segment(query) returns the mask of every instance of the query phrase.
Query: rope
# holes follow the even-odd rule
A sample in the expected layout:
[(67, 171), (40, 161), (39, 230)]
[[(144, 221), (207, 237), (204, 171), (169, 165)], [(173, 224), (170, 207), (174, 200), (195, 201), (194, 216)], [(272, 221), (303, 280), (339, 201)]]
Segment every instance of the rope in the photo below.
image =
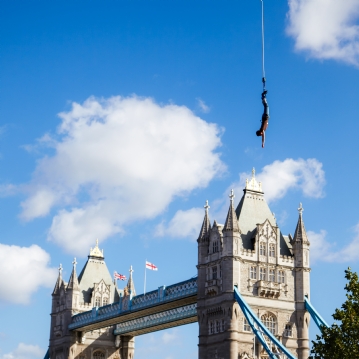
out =
[(262, 76), (263, 90), (265, 90), (266, 79), (265, 76), (265, 62), (264, 45), (264, 2), (265, 1), (261, 0), (261, 4), (262, 20)]

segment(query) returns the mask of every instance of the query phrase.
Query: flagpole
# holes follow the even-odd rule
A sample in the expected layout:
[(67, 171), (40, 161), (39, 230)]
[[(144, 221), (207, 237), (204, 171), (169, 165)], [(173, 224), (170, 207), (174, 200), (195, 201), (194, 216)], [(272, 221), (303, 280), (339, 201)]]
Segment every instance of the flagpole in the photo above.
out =
[(146, 268), (147, 258), (145, 261), (145, 266), (144, 281), (144, 296), (146, 293)]

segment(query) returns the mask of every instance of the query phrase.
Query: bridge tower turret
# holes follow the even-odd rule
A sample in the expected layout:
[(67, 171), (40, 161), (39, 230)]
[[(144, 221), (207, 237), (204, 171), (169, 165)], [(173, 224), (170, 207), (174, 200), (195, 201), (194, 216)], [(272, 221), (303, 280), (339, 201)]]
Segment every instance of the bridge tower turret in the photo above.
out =
[(299, 216), (294, 236), (292, 243), (294, 256), (295, 274), (295, 290), (296, 308), (298, 327), (298, 338), (299, 344), (298, 359), (305, 359), (309, 357), (309, 323), (310, 317), (304, 306), (304, 296), (310, 297), (310, 276), (309, 249), (310, 243), (307, 236), (302, 215), (303, 209), (301, 202), (298, 209), (299, 213)]
[[(240, 232), (238, 222), (233, 203), (234, 194), (232, 189), (230, 196), (230, 204), (224, 227), (215, 221), (212, 227), (208, 229), (206, 236), (202, 235), (203, 231), (201, 229), (199, 247), (198, 282), (198, 296), (197, 309), (199, 321), (199, 359), (212, 358), (238, 359), (238, 345), (237, 338), (238, 326), (237, 319), (239, 311), (239, 305), (233, 301), (233, 286), (239, 284), (240, 277), (239, 263), (235, 258), (238, 254), (240, 243)], [(208, 219), (208, 209), (206, 208), (205, 218), (202, 229)]]
[[(90, 254), (86, 263), (79, 276), (77, 276), (76, 267), (76, 258), (73, 262), (73, 266), (68, 283), (65, 283), (62, 277), (62, 267), (60, 264), (59, 273), (52, 296), (51, 321), (49, 348), (50, 358), (57, 359), (82, 359), (110, 357), (120, 359), (120, 349), (115, 345), (117, 344), (113, 332), (113, 326), (87, 332), (75, 331), (70, 331), (68, 327), (72, 320), (73, 316), (79, 313), (92, 311), (92, 315), (96, 315), (98, 308), (119, 301), (121, 292), (113, 282), (110, 274), (104, 260), (103, 252), (98, 247), (98, 240), (95, 247), (90, 249)], [(133, 359), (133, 341), (130, 341), (122, 346), (127, 348), (123, 353), (122, 359)], [(131, 290), (134, 291), (133, 281), (131, 276)]]

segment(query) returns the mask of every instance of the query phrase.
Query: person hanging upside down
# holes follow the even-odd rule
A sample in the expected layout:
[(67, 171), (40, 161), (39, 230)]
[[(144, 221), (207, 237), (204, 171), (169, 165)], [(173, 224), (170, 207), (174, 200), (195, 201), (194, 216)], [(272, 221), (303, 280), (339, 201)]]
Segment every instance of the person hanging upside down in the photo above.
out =
[(261, 96), (262, 100), (262, 103), (264, 107), (264, 110), (261, 121), (261, 126), (260, 128), (256, 133), (257, 136), (262, 136), (262, 148), (264, 148), (265, 138), (265, 131), (267, 130), (269, 118), (269, 108), (266, 97), (267, 91), (268, 90), (264, 90)]

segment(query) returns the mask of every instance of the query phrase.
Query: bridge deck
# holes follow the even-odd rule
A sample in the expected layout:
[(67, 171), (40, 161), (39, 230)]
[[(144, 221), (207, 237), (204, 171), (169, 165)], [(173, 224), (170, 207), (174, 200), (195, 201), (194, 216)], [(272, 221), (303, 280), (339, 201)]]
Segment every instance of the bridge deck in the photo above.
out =
[(157, 290), (136, 296), (131, 299), (130, 297), (121, 297), (120, 301), (103, 307), (96, 307), (89, 311), (77, 314), (72, 317), (72, 321), (68, 328), (71, 330), (85, 332), (102, 328), (113, 325), (120, 324), (120, 328), (116, 329), (116, 334), (133, 333), (137, 335), (174, 326), (195, 322), (197, 317), (195, 305), (197, 301), (197, 278), (193, 278), (167, 287), (163, 286)]

